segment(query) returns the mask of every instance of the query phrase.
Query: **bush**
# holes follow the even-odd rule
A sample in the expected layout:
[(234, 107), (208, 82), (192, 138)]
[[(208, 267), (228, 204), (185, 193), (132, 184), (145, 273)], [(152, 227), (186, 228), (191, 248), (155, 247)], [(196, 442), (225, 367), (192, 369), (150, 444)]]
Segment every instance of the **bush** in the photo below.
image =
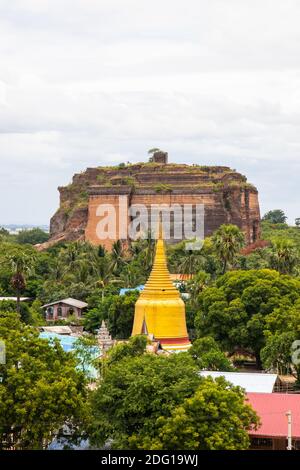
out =
[(29, 244), (34, 245), (43, 243), (49, 240), (50, 235), (43, 230), (39, 228), (33, 228), (35, 229), (27, 230), (23, 230), (19, 232), (16, 236), (16, 242), (22, 244)]

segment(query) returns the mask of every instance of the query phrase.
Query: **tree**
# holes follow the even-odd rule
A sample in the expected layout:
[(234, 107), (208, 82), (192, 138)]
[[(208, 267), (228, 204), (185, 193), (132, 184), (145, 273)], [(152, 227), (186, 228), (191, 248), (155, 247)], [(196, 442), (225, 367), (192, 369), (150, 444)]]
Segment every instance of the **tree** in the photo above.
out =
[(0, 312), (0, 335), (6, 346), (6, 364), (0, 366), (0, 374), (2, 378), (0, 385), (0, 449), (45, 449), (61, 429), (66, 425), (71, 429), (79, 429), (86, 417), (86, 383), (83, 373), (76, 369), (77, 363), (74, 357), (69, 353), (65, 353), (57, 340), (49, 344), (47, 340), (40, 339), (37, 330), (22, 323), (16, 312)]
[(103, 320), (105, 320), (108, 328), (112, 336), (119, 339), (127, 339), (131, 334), (133, 324), (135, 304), (139, 294), (137, 291), (132, 291), (122, 295), (107, 295), (101, 302), (101, 297), (95, 307), (91, 309), (85, 314), (84, 323), (85, 328), (89, 331), (94, 331), (99, 328)]
[(135, 241), (131, 242), (127, 252), (127, 256), (126, 263), (121, 270), (120, 277), (124, 284), (133, 287), (145, 283), (150, 273), (153, 263), (155, 251), (155, 239), (151, 235), (151, 231), (148, 231), (144, 238), (140, 238)]
[[(257, 417), (248, 405), (244, 404), (245, 397), (241, 389), (234, 387), (222, 380), (216, 382), (199, 376), (193, 360), (188, 354), (161, 356), (145, 354), (134, 357), (126, 357), (117, 361), (107, 369), (98, 389), (91, 396), (91, 420), (89, 433), (92, 445), (101, 446), (110, 438), (113, 449), (153, 449), (170, 448), (174, 449), (227, 448), (248, 448), (249, 442), (246, 431), (257, 424)], [(177, 415), (181, 413), (182, 408), (188, 417), (176, 426)], [(169, 439), (172, 441), (170, 426), (178, 438), (177, 445), (173, 439), (171, 447), (165, 442)]]
[(193, 279), (188, 280), (186, 284), (186, 290), (190, 295), (190, 301), (193, 307), (197, 307), (198, 305), (198, 299), (200, 294), (209, 286), (211, 279), (210, 275), (203, 271), (199, 271), (196, 275), (191, 278)]
[(168, 264), (171, 272), (177, 273), (179, 272), (187, 274), (197, 274), (200, 270), (215, 277), (217, 272), (221, 270), (221, 265), (220, 261), (216, 255), (211, 238), (205, 238), (202, 249), (194, 251), (186, 249), (187, 241), (183, 241), (177, 244), (167, 246)]
[(111, 290), (111, 285), (120, 281), (112, 273), (110, 256), (102, 248), (95, 247), (88, 243), (84, 242), (75, 242), (62, 247), (56, 252), (51, 255), (48, 270), (48, 275), (45, 280), (42, 289), (40, 289), (39, 296), (44, 303), (47, 303), (58, 298), (69, 297), (73, 297), (84, 300), (93, 292), (100, 289), (100, 297), (104, 297), (106, 292)]
[(235, 268), (245, 270), (262, 269), (266, 269), (270, 268), (270, 249), (265, 247), (266, 248), (255, 248), (253, 251), (251, 246), (247, 248), (252, 251), (248, 254), (249, 253), (244, 253), (238, 256), (235, 264)]
[(157, 152), (162, 151), (158, 148), (152, 148), (148, 150), (148, 154), (151, 155)]
[(34, 228), (30, 230), (23, 230), (18, 233), (16, 237), (16, 242), (22, 244), (29, 244), (34, 245), (43, 243), (47, 241), (48, 241), (50, 235), (43, 230), (39, 228)]
[(134, 263), (126, 264), (124, 267), (121, 273), (120, 274), (120, 281), (125, 288), (133, 288), (138, 286), (142, 283), (144, 279), (143, 275), (139, 266), (138, 266), (133, 262)]
[(81, 369), (84, 373), (86, 377), (92, 378), (91, 372), (91, 367), (95, 365), (96, 361), (97, 355), (99, 356), (99, 351), (97, 347), (97, 339), (92, 335), (87, 336), (82, 336), (77, 339), (74, 343), (74, 351), (78, 360)]
[(295, 244), (291, 240), (287, 239), (275, 239), (272, 244), (271, 261), (271, 267), (277, 270), (283, 274), (292, 274), (293, 271), (298, 259), (297, 253), (295, 249)]
[(100, 244), (98, 247), (98, 257), (102, 258), (106, 256), (107, 252), (106, 248), (102, 245)]
[(194, 341), (191, 347), (188, 352), (193, 358), (197, 364), (200, 369), (211, 370), (230, 371), (234, 370), (230, 361), (222, 351), (216, 341), (211, 337), (204, 337)]
[[(33, 320), (32, 316), (34, 316), (33, 311), (26, 302), (22, 302), (21, 304), (20, 302), (20, 310), (19, 314), (22, 321), (27, 324), (33, 324), (32, 320)], [(0, 302), (0, 316), (2, 312), (7, 312), (14, 313), (16, 310), (16, 302), (13, 300), (4, 300)]]
[(111, 264), (110, 268), (113, 273), (119, 274), (120, 271), (126, 262), (125, 259), (125, 255), (123, 243), (121, 240), (117, 240), (117, 241), (113, 243), (112, 248), (111, 255), (110, 253)]
[(150, 230), (147, 233), (147, 235), (144, 240), (142, 240), (143, 245), (143, 249), (141, 259), (142, 266), (146, 269), (146, 273), (149, 273), (152, 267), (154, 260), (156, 243), (152, 233)]
[(195, 327), (194, 325), (195, 321), (195, 317), (199, 308), (199, 296), (202, 291), (207, 288), (210, 282), (210, 275), (200, 270), (198, 273), (189, 280), (183, 284), (183, 292), (188, 293), (188, 298), (184, 298), (185, 303), (186, 317), (186, 321), (190, 339), (193, 339), (195, 336)]
[(300, 218), (296, 218), (295, 221), (295, 223), (296, 227), (300, 227)]
[(105, 256), (100, 256), (99, 258), (94, 261), (93, 269), (94, 273), (95, 274), (97, 279), (96, 282), (96, 286), (100, 288), (101, 292), (102, 300), (104, 299), (105, 292), (105, 288), (110, 284), (108, 283), (112, 282), (111, 276), (112, 278), (112, 267), (110, 263), (109, 262), (108, 257), (104, 255)]
[(152, 148), (148, 150), (148, 155), (150, 155), (149, 160), (149, 162), (153, 162), (153, 154), (157, 152), (161, 152), (162, 151), (158, 148)]
[(108, 310), (108, 314), (107, 318), (108, 322), (108, 328), (113, 337), (118, 339), (127, 339), (131, 334), (133, 325), (135, 304), (139, 295), (138, 291), (133, 291), (127, 293), (123, 295), (114, 296), (113, 300)]
[(223, 378), (219, 378), (215, 381), (209, 378), (201, 384), (192, 397), (186, 399), (171, 411), (171, 416), (158, 418), (157, 423), (157, 435), (151, 440), (145, 438), (143, 448), (163, 450), (243, 450), (248, 448), (250, 443), (248, 431), (257, 428), (259, 421), (257, 416), (251, 407), (245, 403), (244, 394), (240, 388), (228, 384)]
[(20, 301), (21, 293), (25, 290), (26, 286), (26, 275), (32, 273), (36, 258), (35, 254), (29, 251), (21, 250), (16, 248), (7, 255), (6, 260), (10, 267), (12, 271), (11, 284), (16, 293), (17, 301), (17, 312), (20, 313)]
[(10, 235), (10, 232), (6, 229), (3, 227), (1, 227), (0, 230), (0, 235), (4, 235), (2, 236), (7, 237)]
[(149, 435), (153, 437), (156, 433), (156, 420), (163, 415), (169, 416), (172, 408), (182, 402), (184, 398), (192, 396), (201, 380), (193, 360), (185, 354), (172, 355), (169, 357), (145, 354), (134, 357), (126, 357), (107, 368), (99, 387), (91, 396), (91, 423), (88, 431), (92, 445), (101, 446), (109, 439), (113, 439), (113, 449), (125, 449), (136, 448), (135, 444), (128, 441), (134, 436)]
[(226, 271), (228, 263), (232, 263), (237, 255), (240, 251), (245, 243), (244, 236), (238, 227), (234, 225), (221, 225), (217, 231), (213, 234), (212, 240), (215, 250), (217, 254), (220, 258), (223, 264), (223, 268), (222, 273), (224, 274)]
[(192, 275), (198, 272), (201, 268), (203, 264), (203, 255), (201, 251), (199, 250), (185, 250), (185, 255), (181, 261), (181, 262), (178, 267), (178, 272), (184, 274)]
[(264, 332), (267, 327), (267, 322), (270, 315), (280, 307), (284, 308), (291, 307), (296, 303), (300, 295), (300, 281), (288, 276), (282, 276), (276, 271), (265, 269), (261, 270), (237, 271), (229, 272), (217, 280), (216, 285), (205, 289), (199, 298), (199, 310), (195, 319), (196, 330), (199, 337), (210, 335), (221, 345), (223, 349), (233, 353), (236, 348), (244, 348), (255, 355), (258, 367), (261, 367), (260, 352), (265, 345), (265, 336)]
[(299, 355), (300, 333), (300, 299), (297, 299), (294, 304), (284, 303), (273, 311), (266, 319), (266, 326), (265, 330), (266, 344), (261, 353), (261, 358), (265, 368), (276, 370), (277, 373), (284, 374), (288, 373), (294, 375), (298, 387), (300, 387), (300, 364)]
[(109, 367), (116, 364), (124, 358), (140, 356), (144, 354), (146, 350), (146, 346), (148, 341), (146, 335), (136, 335), (138, 336), (131, 337), (128, 342), (121, 343), (117, 344), (112, 348), (108, 351), (107, 355), (103, 358), (103, 363), (105, 367)]
[(268, 212), (264, 215), (262, 219), (263, 221), (267, 221), (273, 224), (282, 224), (286, 223), (287, 217), (284, 212), (284, 211), (280, 209), (275, 209), (277, 210), (272, 210)]
[[(36, 326), (41, 326), (45, 324), (44, 315), (43, 317), (42, 308), (42, 304), (39, 300), (34, 300), (29, 308), (30, 320), (30, 324)], [(21, 310), (22, 308), (22, 303), (21, 305)]]
[[(283, 375), (290, 374), (295, 376), (297, 381), (298, 386), (300, 386), (300, 363), (296, 363), (293, 359), (293, 344), (296, 339), (295, 332), (285, 332), (283, 333), (277, 333), (267, 336), (266, 345), (261, 352), (261, 357), (264, 367), (276, 371), (278, 374)], [(298, 335), (298, 340), (300, 339)]]
[(59, 280), (64, 281), (64, 284), (78, 283), (82, 282), (88, 284), (92, 277), (95, 270), (96, 263), (99, 259), (97, 249), (88, 243), (77, 241), (78, 242), (71, 243), (61, 249), (58, 254), (57, 260), (60, 276)]

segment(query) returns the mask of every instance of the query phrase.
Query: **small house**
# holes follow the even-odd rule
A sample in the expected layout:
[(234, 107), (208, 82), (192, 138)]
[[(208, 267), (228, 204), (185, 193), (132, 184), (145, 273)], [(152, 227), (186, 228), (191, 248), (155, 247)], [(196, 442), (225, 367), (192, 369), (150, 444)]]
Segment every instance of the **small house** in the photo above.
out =
[(87, 303), (71, 298), (67, 298), (50, 303), (42, 306), (44, 310), (45, 318), (48, 321), (54, 321), (67, 319), (69, 316), (73, 315), (77, 319), (81, 319), (84, 309), (88, 307)]

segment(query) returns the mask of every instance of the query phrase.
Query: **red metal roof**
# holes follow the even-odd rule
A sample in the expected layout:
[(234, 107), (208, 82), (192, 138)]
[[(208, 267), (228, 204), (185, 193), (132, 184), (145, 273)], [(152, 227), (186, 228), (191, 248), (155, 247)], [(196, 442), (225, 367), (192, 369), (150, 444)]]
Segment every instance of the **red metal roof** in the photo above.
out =
[(292, 438), (300, 438), (300, 394), (265, 393), (247, 393), (248, 401), (249, 403), (257, 413), (261, 420), (261, 427), (256, 431), (251, 431), (249, 435), (265, 437), (287, 437), (287, 428), (288, 430), (286, 412), (291, 411), (292, 413)]

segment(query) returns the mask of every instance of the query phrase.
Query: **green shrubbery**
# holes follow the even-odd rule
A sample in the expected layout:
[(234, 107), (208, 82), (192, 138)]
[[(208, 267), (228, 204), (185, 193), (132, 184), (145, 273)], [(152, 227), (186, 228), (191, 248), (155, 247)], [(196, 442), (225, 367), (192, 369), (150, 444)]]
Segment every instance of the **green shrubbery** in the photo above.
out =
[(72, 355), (65, 353), (56, 342), (51, 348), (46, 341), (39, 339), (37, 326), (43, 324), (41, 304), (72, 296), (89, 303), (82, 325), (91, 333), (77, 348), (83, 350), (95, 341), (93, 335), (104, 319), (114, 339), (128, 339), (131, 334), (135, 303), (139, 293), (135, 291), (119, 296), (121, 287), (136, 287), (148, 278), (153, 262), (155, 245), (151, 238), (137, 241), (126, 249), (121, 241), (114, 243), (111, 253), (82, 241), (55, 246), (43, 253), (4, 232), (0, 234), (0, 291), (2, 296), (30, 296), (30, 303), (0, 302), (0, 335), (7, 343), (7, 366), (0, 366), (0, 431), (2, 448), (44, 448), (66, 422), (79, 437), (88, 435), (93, 445), (101, 446), (110, 438), (115, 449), (246, 449), (249, 444), (247, 430), (258, 423), (255, 414), (244, 402), (244, 393), (221, 380), (215, 382), (199, 377), (199, 369), (232, 370), (231, 354), (242, 352), (256, 357), (257, 365), (271, 371), (293, 374), (300, 385), (300, 368), (293, 361), (293, 343), (300, 338), (300, 289), (299, 266), (300, 229), (267, 220), (263, 222), (263, 237), (270, 242), (252, 251), (241, 251), (244, 236), (237, 227), (231, 225), (221, 226), (211, 238), (207, 238), (201, 251), (186, 251), (186, 241), (167, 248), (170, 272), (194, 275), (180, 285), (180, 290), (188, 294), (185, 298), (188, 330), (194, 341), (189, 353), (169, 356), (146, 354), (147, 339), (141, 336), (116, 345), (100, 363), (101, 382), (88, 399), (86, 392), (86, 379), (76, 369), (77, 361)]

